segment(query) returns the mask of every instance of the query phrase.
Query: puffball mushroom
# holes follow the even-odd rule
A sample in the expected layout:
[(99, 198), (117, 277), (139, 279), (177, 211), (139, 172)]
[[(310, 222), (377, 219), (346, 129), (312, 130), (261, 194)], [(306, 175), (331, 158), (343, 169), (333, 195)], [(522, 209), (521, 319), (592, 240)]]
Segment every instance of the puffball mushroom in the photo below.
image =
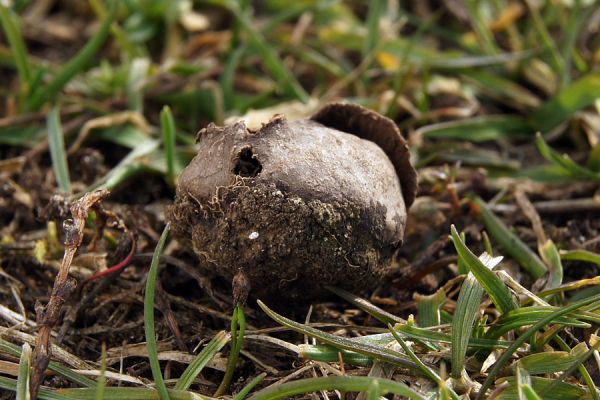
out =
[(244, 298), (249, 287), (251, 295), (259, 297), (279, 296), (287, 299), (320, 297), (328, 284), (356, 292), (372, 288), (386, 275), (403, 240), (407, 211), (416, 195), (416, 172), (410, 163), (407, 144), (393, 121), (358, 105), (331, 102), (309, 119), (290, 121), (278, 114), (256, 131), (248, 129), (242, 121), (222, 128), (210, 124), (198, 133), (199, 152), (179, 177), (175, 202), (168, 215), (175, 235), (199, 256), (204, 269), (233, 281), (236, 295)]

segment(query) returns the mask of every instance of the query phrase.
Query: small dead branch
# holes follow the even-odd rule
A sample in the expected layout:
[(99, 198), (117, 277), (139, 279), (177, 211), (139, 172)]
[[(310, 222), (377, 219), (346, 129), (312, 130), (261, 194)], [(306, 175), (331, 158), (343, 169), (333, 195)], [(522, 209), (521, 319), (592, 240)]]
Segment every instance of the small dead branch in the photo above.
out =
[(31, 398), (35, 400), (44, 377), (44, 373), (50, 361), (51, 353), (49, 339), (52, 330), (59, 320), (62, 307), (77, 286), (73, 279), (69, 279), (68, 275), (71, 264), (77, 250), (82, 242), (85, 223), (89, 210), (109, 194), (108, 190), (98, 190), (87, 194), (73, 204), (71, 208), (72, 219), (64, 222), (63, 226), (65, 230), (65, 250), (59, 271), (55, 280), (50, 299), (45, 308), (40, 303), (36, 304), (37, 321), (39, 328), (32, 360), (30, 387)]
[[(95, 251), (96, 247), (103, 236), (104, 229), (108, 224), (109, 219), (111, 222), (110, 227), (118, 229), (123, 232), (116, 251), (117, 256), (122, 258), (119, 262), (105, 269), (99, 271), (85, 278), (78, 289), (79, 296), (81, 296), (81, 301), (66, 312), (58, 337), (58, 342), (61, 342), (67, 332), (75, 322), (81, 309), (85, 309), (99, 293), (108, 287), (132, 261), (137, 248), (137, 242), (135, 233), (127, 227), (123, 219), (115, 213), (103, 208), (101, 204), (96, 204), (94, 208), (96, 212), (95, 228), (96, 232), (88, 247), (91, 251)], [(90, 282), (104, 277), (108, 277), (88, 293), (84, 295), (83, 288)], [(121, 256), (128, 248), (130, 248), (125, 256)]]

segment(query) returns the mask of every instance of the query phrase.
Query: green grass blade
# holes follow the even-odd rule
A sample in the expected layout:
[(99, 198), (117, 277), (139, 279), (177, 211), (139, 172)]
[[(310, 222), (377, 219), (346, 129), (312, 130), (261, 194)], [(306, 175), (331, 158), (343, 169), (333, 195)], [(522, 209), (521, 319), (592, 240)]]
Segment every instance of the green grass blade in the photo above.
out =
[[(552, 393), (548, 393), (542, 398), (545, 400), (578, 400), (588, 398), (588, 392), (584, 389), (578, 386), (569, 384), (562, 382)], [(505, 377), (507, 378), (501, 378), (497, 383), (498, 385), (505, 384), (509, 384), (496, 398), (498, 400), (513, 400), (518, 398), (517, 382), (515, 377)], [(543, 389), (553, 382), (554, 379), (545, 378), (533, 376), (531, 379), (531, 386), (536, 393), (540, 393)]]
[[(600, 400), (600, 394), (593, 379), (584, 364), (580, 364), (578, 368), (580, 374), (588, 387), (590, 393), (593, 400)], [(562, 350), (571, 352), (572, 350), (562, 338), (558, 335), (554, 335), (553, 340), (559, 345)]]
[(29, 374), (32, 350), (29, 344), (25, 343), (22, 348), (21, 357), (20, 357), (18, 373), (16, 393), (16, 400), (29, 400), (30, 396), (29, 389), (29, 384), (30, 374)]
[(65, 193), (71, 194), (71, 186), (67, 160), (64, 143), (64, 138), (60, 120), (60, 113), (58, 108), (54, 107), (48, 114), (47, 119), (48, 139), (53, 169), (55, 174), (59, 189)]
[(370, 384), (366, 392), (366, 394), (367, 400), (379, 400), (380, 398), (380, 392), (381, 392), (378, 381), (374, 380)]
[(446, 294), (444, 289), (440, 288), (437, 292), (431, 295), (425, 295), (415, 294), (414, 297), (417, 307), (417, 321), (419, 326), (424, 328), (432, 326), (437, 326), (441, 324), (440, 310), (446, 301)]
[(146, 289), (144, 301), (144, 319), (145, 335), (147, 344), (148, 356), (155, 384), (162, 400), (169, 400), (169, 395), (163, 377), (158, 358), (157, 351), (156, 337), (154, 319), (154, 303), (156, 282), (158, 271), (159, 260), (169, 232), (169, 225), (167, 224), (163, 231), (155, 249), (148, 274), (146, 285)]
[(565, 73), (565, 62), (558, 50), (554, 41), (548, 30), (544, 21), (540, 15), (537, 7), (529, 2), (525, 2), (527, 3), (532, 22), (535, 29), (540, 37), (543, 44), (549, 52), (552, 64), (557, 75), (562, 77)]
[(385, 324), (392, 323), (405, 323), (406, 321), (376, 306), (367, 300), (345, 290), (340, 288), (328, 286), (327, 289), (339, 296), (383, 323)]
[[(159, 142), (153, 139), (147, 138), (141, 142), (111, 170), (99, 180), (86, 189), (86, 192), (99, 188), (104, 188), (108, 190), (112, 190), (130, 177), (140, 172), (147, 171), (156, 171), (148, 165), (148, 160), (151, 160), (153, 155), (158, 152)], [(164, 174), (164, 161), (161, 165), (162, 169), (157, 171)], [(141, 160), (146, 161), (145, 165)]]
[(473, 70), (467, 70), (462, 73), (466, 80), (474, 84), (480, 92), (496, 100), (504, 103), (510, 107), (525, 111), (540, 107), (540, 99), (528, 90), (511, 79), (500, 76), (497, 74), (486, 72), (480, 69)]
[(579, 250), (560, 251), (561, 260), (572, 261), (584, 261), (600, 265), (600, 254), (595, 253), (590, 251), (577, 249)]
[(228, 110), (237, 109), (236, 105), (236, 97), (234, 94), (234, 85), (237, 67), (239, 66), (244, 55), (247, 51), (247, 46), (243, 45), (240, 45), (229, 53), (223, 67), (223, 73), (221, 74), (220, 83), (222, 89), (224, 105)]
[(541, 400), (541, 398), (535, 391), (531, 385), (531, 378), (529, 372), (517, 366), (516, 368), (517, 386), (518, 399), (529, 400)]
[(166, 162), (167, 180), (171, 186), (175, 186), (176, 182), (176, 167), (175, 162), (176, 158), (175, 151), (175, 140), (176, 132), (175, 123), (170, 109), (168, 106), (164, 106), (160, 114), (161, 128), (163, 135), (163, 139)]
[(540, 254), (548, 267), (548, 274), (549, 272), (548, 280), (545, 287), (547, 289), (553, 289), (558, 287), (562, 284), (563, 276), (563, 268), (559, 252), (554, 243), (550, 238), (539, 249)]
[(380, 378), (353, 376), (355, 377), (332, 377), (312, 378), (299, 380), (276, 385), (272, 385), (256, 393), (248, 399), (253, 400), (270, 400), (291, 398), (296, 395), (315, 392), (323, 390), (338, 390), (346, 392), (353, 392), (368, 391), (371, 385), (374, 380), (378, 381), (381, 395), (389, 394), (393, 394), (416, 400), (425, 400), (423, 397), (402, 383)]
[[(163, 398), (157, 390), (152, 388), (138, 387), (105, 387), (105, 399), (116, 400), (158, 400)], [(78, 400), (95, 400), (95, 389), (83, 388), (78, 388), (74, 389), (61, 389), (58, 391), (66, 396), (59, 399)], [(212, 398), (188, 391), (168, 389), (168, 395), (171, 400), (212, 400)]]
[[(452, 344), (452, 339), (450, 334), (439, 332), (434, 328), (420, 328), (413, 325), (405, 324), (404, 325), (396, 324), (395, 327), (396, 332), (400, 333), (404, 336), (413, 340), (430, 344), (434, 343), (447, 344)], [(478, 338), (470, 337), (468, 345), (470, 349), (485, 349), (489, 350), (496, 349), (506, 349), (513, 342), (486, 338)], [(357, 342), (381, 346), (385, 346), (395, 339), (388, 333), (362, 336), (351, 338), (350, 340)], [(435, 346), (438, 351), (439, 347)]]
[(225, 374), (215, 394), (215, 397), (220, 397), (228, 390), (232, 379), (243, 343), (245, 331), (245, 317), (243, 309), (243, 306), (238, 304), (235, 309), (231, 325), (231, 332), (232, 344)]
[(522, 391), (523, 395), (523, 397), (527, 400), (543, 400), (535, 391), (531, 385), (527, 384), (520, 384), (520, 387)]
[(480, 198), (475, 197), (473, 201), (478, 206), (484, 223), (488, 232), (492, 237), (497, 242), (502, 246), (503, 250), (513, 258), (536, 279), (540, 278), (546, 271), (546, 266), (538, 256), (524, 243), (516, 235), (512, 233), (504, 223), (497, 217), (493, 213)]
[(98, 378), (98, 384), (96, 388), (95, 400), (104, 400), (104, 395), (106, 384), (106, 374), (107, 362), (106, 357), (107, 359), (106, 345), (104, 342), (102, 345), (101, 361), (101, 365), (100, 374)]
[(174, 389), (179, 390), (187, 390), (191, 385), (195, 379), (201, 372), (202, 370), (208, 363), (230, 340), (230, 335), (224, 331), (220, 331), (215, 336), (189, 365), (180, 377), (175, 386)]
[(434, 371), (423, 363), (416, 355), (412, 350), (394, 329), (394, 327), (390, 324), (388, 328), (396, 341), (400, 345), (407, 356), (416, 364), (423, 375), (427, 377), (437, 384), (441, 382), (440, 376)]
[(471, 23), (475, 31), (481, 49), (488, 54), (493, 54), (498, 53), (498, 51), (492, 31), (489, 28), (489, 23), (484, 18), (482, 10), (482, 2), (475, 0), (468, 0), (465, 2), (466, 10), (468, 11)]
[(261, 373), (250, 381), (247, 385), (242, 388), (233, 398), (233, 400), (244, 400), (251, 390), (264, 380), (263, 379), (268, 375), (265, 373)]
[(110, 27), (116, 15), (118, 2), (115, 0), (111, 0), (108, 14), (95, 34), (77, 54), (72, 59), (68, 61), (51, 81), (48, 85), (34, 92), (27, 104), (29, 110), (36, 111), (42, 107), (45, 103), (51, 99), (76, 75), (89, 63), (92, 59), (106, 39), (109, 33)]
[(524, 391), (525, 387), (530, 386), (531, 382), (530, 376), (528, 373), (518, 366), (517, 365), (515, 373), (517, 389), (518, 399), (521, 400), (529, 400)]
[(545, 133), (571, 117), (578, 111), (583, 108), (593, 104), (596, 99), (600, 97), (600, 73), (596, 72), (584, 76), (559, 92), (559, 93), (540, 107), (532, 116), (531, 121), (535, 129)]
[(571, 79), (571, 75), (570, 70), (577, 39), (582, 29), (589, 20), (591, 13), (584, 14), (582, 5), (580, 0), (574, 2), (572, 9), (569, 11), (569, 17), (567, 25), (563, 28), (564, 36), (563, 45), (561, 51), (565, 66), (565, 72), (562, 77), (561, 81), (563, 86), (569, 83)]
[(386, 4), (385, 0), (373, 0), (369, 2), (369, 8), (366, 21), (367, 35), (366, 40), (365, 40), (362, 53), (364, 58), (368, 57), (376, 48), (380, 38), (379, 23), (384, 11)]
[(470, 118), (427, 125), (417, 130), (417, 133), (429, 138), (439, 138), (463, 140), (474, 142), (482, 142), (502, 139), (521, 138), (526, 138), (532, 135), (533, 131), (527, 121), (521, 117), (509, 115), (490, 115)]
[[(558, 308), (553, 306), (531, 306), (514, 309), (498, 318), (486, 333), (486, 338), (497, 338), (512, 330), (535, 323), (549, 315), (553, 314)], [(591, 327), (590, 323), (580, 320), (586, 320), (600, 324), (600, 316), (588, 312), (578, 311), (570, 313), (568, 316), (561, 316), (557, 317), (554, 323), (581, 328)]]
[(251, 44), (255, 49), (269, 71), (277, 81), (285, 90), (289, 95), (305, 103), (307, 102), (309, 96), (299, 83), (294, 76), (285, 66), (281, 61), (276, 53), (265, 38), (255, 28), (245, 13), (242, 12), (236, 2), (232, 0), (228, 0), (224, 2), (231, 13), (232, 12), (243, 29), (248, 35)]
[[(410, 338), (425, 341), (429, 341), (438, 343), (451, 344), (453, 343), (451, 335), (432, 331), (407, 325), (404, 325), (400, 327), (396, 327), (397, 331), (402, 333)], [(512, 342), (486, 338), (470, 338), (468, 342), (468, 348), (471, 349), (488, 349), (486, 350), (507, 348)], [(359, 339), (358, 337), (353, 340)]]
[(550, 385), (540, 392), (541, 395), (550, 392), (566, 379), (569, 376), (580, 366), (596, 352), (600, 346), (600, 340), (592, 346), (592, 347), (582, 354), (576, 357), (575, 361), (554, 381)]
[(539, 330), (548, 324), (553, 323), (556, 319), (587, 305), (600, 302), (600, 294), (598, 294), (561, 308), (540, 320), (517, 338), (513, 343), (500, 357), (489, 372), (488, 376), (484, 382), (480, 390), (477, 398), (482, 399), (486, 392), (491, 386), (498, 374), (510, 359), (515, 351), (520, 347), (528, 340)]
[[(43, 400), (73, 400), (72, 398), (58, 393), (43, 387), (39, 389), (38, 399)], [(9, 390), (7, 391), (16, 392), (17, 388), (17, 382), (16, 380), (0, 376), (0, 389)]]
[(488, 268), (492, 264), (491, 260), (485, 262), (478, 258), (469, 250), (461, 239), (456, 228), (452, 224), (451, 229), (452, 240), (459, 256), (464, 259), (466, 264), (477, 280), (485, 290), (499, 310), (503, 314), (509, 312), (517, 307), (508, 288), (501, 279)]
[(11, 49), (12, 57), (14, 60), (18, 72), (21, 85), (21, 91), (24, 95), (31, 89), (30, 86), (32, 78), (32, 73), (28, 58), (26, 47), (18, 21), (18, 16), (13, 13), (6, 5), (0, 3), (0, 21), (4, 29), (6, 37)]
[(312, 345), (303, 344), (299, 345), (299, 356), (303, 358), (316, 361), (331, 362), (338, 362), (340, 355), (344, 363), (357, 366), (371, 366), (373, 363), (373, 359), (365, 355), (354, 352), (336, 348), (329, 345)]
[(401, 365), (410, 368), (417, 369), (417, 365), (404, 354), (384, 347), (359, 342), (324, 332), (309, 326), (304, 325), (288, 319), (276, 313), (267, 307), (262, 301), (258, 300), (258, 304), (266, 314), (278, 323), (298, 332), (320, 340), (335, 347), (359, 353), (384, 361), (397, 365)]
[(598, 173), (581, 166), (572, 160), (568, 155), (564, 154), (562, 155), (549, 147), (543, 139), (539, 132), (536, 136), (536, 144), (541, 155), (547, 160), (561, 168), (570, 176), (576, 179), (587, 180), (589, 179), (600, 180), (600, 173)]
[(458, 400), (459, 398), (457, 394), (451, 389), (446, 386), (440, 375), (431, 368), (424, 364), (398, 334), (391, 325), (388, 325), (388, 328), (396, 340), (400, 345), (404, 351), (419, 368), (422, 373), (433, 381), (437, 383), (441, 391), (448, 393), (452, 399)]
[(466, 279), (463, 283), (460, 291), (452, 323), (451, 368), (451, 376), (455, 379), (459, 379), (464, 368), (464, 362), (474, 324), (478, 316), (481, 299), (484, 293), (484, 289), (478, 282), (473, 274), (470, 272)]
[(568, 352), (560, 351), (547, 351), (549, 352), (538, 353), (527, 355), (521, 358), (516, 364), (521, 368), (526, 369), (532, 375), (559, 372), (564, 371), (570, 367), (576, 359), (576, 357)]

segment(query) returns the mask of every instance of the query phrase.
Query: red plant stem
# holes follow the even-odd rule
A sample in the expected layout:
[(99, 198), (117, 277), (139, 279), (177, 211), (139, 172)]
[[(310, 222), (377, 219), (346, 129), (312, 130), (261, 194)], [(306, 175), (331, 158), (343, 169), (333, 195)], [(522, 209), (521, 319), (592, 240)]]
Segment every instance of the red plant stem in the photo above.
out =
[(88, 277), (83, 281), (81, 285), (81, 289), (89, 282), (116, 272), (125, 267), (130, 263), (136, 251), (136, 241), (132, 233), (129, 233), (132, 244), (131, 243), (131, 248), (127, 256), (122, 260), (118, 263), (104, 270), (98, 272)]

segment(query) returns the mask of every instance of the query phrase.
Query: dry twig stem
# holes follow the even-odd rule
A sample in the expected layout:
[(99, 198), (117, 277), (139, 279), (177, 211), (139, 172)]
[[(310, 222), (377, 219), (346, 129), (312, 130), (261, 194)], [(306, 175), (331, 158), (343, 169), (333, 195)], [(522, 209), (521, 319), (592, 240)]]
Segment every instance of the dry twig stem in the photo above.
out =
[(75, 254), (82, 242), (85, 223), (89, 210), (109, 194), (108, 190), (98, 190), (87, 194), (73, 204), (71, 208), (72, 219), (64, 222), (63, 226), (65, 230), (65, 250), (59, 271), (56, 277), (48, 304), (44, 308), (39, 302), (36, 306), (37, 322), (39, 327), (35, 349), (33, 353), (31, 368), (30, 390), (31, 398), (35, 400), (36, 398), (51, 356), (49, 339), (52, 329), (58, 323), (63, 305), (76, 287), (76, 282), (68, 277), (70, 267)]

